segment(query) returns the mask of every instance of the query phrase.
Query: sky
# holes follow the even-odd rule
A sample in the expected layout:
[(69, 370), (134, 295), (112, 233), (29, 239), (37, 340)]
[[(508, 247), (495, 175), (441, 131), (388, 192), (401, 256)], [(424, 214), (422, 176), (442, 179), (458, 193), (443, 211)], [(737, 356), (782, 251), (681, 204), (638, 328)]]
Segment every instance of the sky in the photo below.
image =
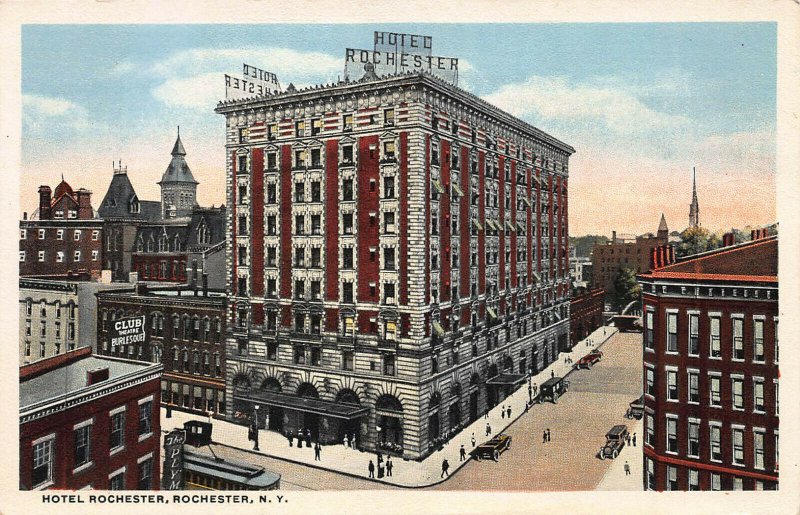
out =
[(334, 82), (343, 74), (345, 48), (371, 48), (373, 30), (431, 35), (434, 54), (459, 58), (459, 86), (573, 146), (577, 151), (570, 159), (570, 235), (655, 232), (663, 211), (671, 231), (687, 226), (693, 166), (696, 170), (701, 224), (713, 230), (775, 222), (776, 30), (775, 23), (698, 23), (576, 24), (398, 24), (336, 25), (24, 25), (22, 31), (22, 131), (21, 210), (32, 212), (37, 206), (37, 185), (57, 186), (62, 174), (73, 187), (93, 190), (93, 205), (97, 209), (112, 177), (113, 161), (122, 160), (140, 199), (158, 200), (158, 181), (167, 167), (179, 124), (187, 161), (200, 184), (197, 198), (201, 205), (224, 203), (224, 118), (212, 111), (225, 94), (223, 73), (240, 74), (244, 62), (276, 73), (284, 88), (291, 82), (299, 87)]

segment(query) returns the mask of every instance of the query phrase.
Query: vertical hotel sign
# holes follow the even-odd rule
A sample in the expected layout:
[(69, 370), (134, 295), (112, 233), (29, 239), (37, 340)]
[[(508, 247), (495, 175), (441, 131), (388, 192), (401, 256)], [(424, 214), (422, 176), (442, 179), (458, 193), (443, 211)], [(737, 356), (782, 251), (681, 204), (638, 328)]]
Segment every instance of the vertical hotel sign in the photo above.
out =
[(226, 99), (239, 99), (275, 94), (281, 92), (281, 87), (277, 77), (274, 73), (243, 63), (243, 69), (241, 77), (225, 74)]
[(375, 31), (372, 50), (352, 48), (346, 48), (345, 65), (345, 78), (352, 81), (360, 80), (366, 71), (371, 69), (378, 76), (425, 72), (436, 76), (456, 86), (458, 79), (458, 58), (436, 56), (432, 54), (432, 36)]
[(162, 490), (183, 490), (185, 484), (183, 470), (184, 472), (184, 459), (183, 446), (186, 441), (186, 432), (183, 430), (173, 430), (165, 436), (164, 445), (164, 465), (162, 469)]

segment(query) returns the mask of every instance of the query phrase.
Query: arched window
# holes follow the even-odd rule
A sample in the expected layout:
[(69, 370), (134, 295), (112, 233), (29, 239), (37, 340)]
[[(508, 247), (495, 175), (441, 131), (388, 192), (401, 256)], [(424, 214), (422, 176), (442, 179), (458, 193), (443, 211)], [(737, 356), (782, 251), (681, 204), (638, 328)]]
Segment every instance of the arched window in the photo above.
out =
[(147, 244), (147, 252), (153, 252), (154, 248), (154, 239), (152, 235), (153, 234), (151, 234), (148, 239)]
[(181, 250), (181, 243), (180, 239), (178, 235), (175, 235), (173, 242), (173, 251), (176, 252), (180, 252)]
[(166, 235), (165, 234), (159, 237), (158, 246), (158, 252), (166, 252), (169, 250), (168, 247), (168, 239)]

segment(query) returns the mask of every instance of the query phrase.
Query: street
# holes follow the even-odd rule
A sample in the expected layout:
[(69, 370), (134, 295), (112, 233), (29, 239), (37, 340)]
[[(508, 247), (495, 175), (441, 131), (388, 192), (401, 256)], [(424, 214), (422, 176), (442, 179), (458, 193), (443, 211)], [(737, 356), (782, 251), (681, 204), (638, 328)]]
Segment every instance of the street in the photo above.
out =
[[(605, 433), (615, 424), (626, 424), (633, 433), (635, 421), (623, 418), (629, 403), (641, 394), (641, 333), (625, 333), (615, 335), (602, 347), (603, 359), (590, 370), (578, 370), (569, 375), (570, 389), (556, 404), (547, 402), (535, 406), (505, 431), (512, 436), (512, 447), (500, 457), (499, 462), (485, 461), (468, 463), (449, 480), (434, 486), (430, 490), (504, 490), (533, 491), (595, 490), (612, 466), (614, 460), (600, 460), (595, 456), (605, 441)], [(633, 471), (641, 471), (641, 448), (643, 435), (638, 432), (636, 448), (625, 448), (618, 460), (627, 458)], [(632, 489), (641, 489), (641, 472), (623, 478), (630, 481)], [(552, 441), (542, 444), (542, 433), (549, 427)]]

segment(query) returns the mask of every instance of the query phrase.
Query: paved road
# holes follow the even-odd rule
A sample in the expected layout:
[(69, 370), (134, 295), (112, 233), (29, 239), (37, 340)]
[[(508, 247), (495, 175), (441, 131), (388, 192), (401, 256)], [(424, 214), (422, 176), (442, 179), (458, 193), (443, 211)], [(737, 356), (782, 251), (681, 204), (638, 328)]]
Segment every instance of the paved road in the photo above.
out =
[[(512, 448), (502, 455), (499, 462), (485, 461), (468, 463), (449, 480), (430, 489), (436, 490), (509, 490), (526, 491), (537, 490), (552, 491), (593, 490), (598, 486), (611, 465), (610, 460), (600, 461), (595, 455), (605, 441), (604, 435), (613, 425), (623, 423), (632, 428), (633, 424), (623, 416), (630, 402), (641, 393), (641, 333), (616, 334), (602, 348), (604, 355), (603, 360), (591, 369), (573, 372), (569, 377), (570, 391), (560, 398), (557, 405), (546, 403), (536, 406), (514, 423), (506, 432), (512, 436)], [(543, 445), (541, 432), (550, 427), (551, 441)], [(642, 478), (631, 475), (629, 479), (640, 486)], [(643, 440), (640, 433), (637, 440)]]

